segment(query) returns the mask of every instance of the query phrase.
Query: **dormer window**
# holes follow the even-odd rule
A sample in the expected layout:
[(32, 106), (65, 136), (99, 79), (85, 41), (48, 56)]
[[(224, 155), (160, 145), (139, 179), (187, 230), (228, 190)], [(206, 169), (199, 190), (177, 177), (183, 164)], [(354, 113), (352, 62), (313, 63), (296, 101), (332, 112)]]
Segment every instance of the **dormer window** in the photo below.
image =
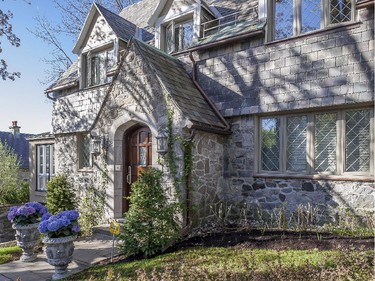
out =
[(84, 72), (85, 78), (84, 76), (85, 87), (89, 87), (103, 84), (107, 83), (111, 81), (111, 77), (108, 77), (108, 74), (115, 64), (115, 57), (113, 48), (109, 48), (96, 52), (92, 51), (87, 53), (83, 56), (85, 70)]
[(169, 53), (178, 52), (188, 48), (192, 45), (193, 39), (193, 19), (186, 19), (181, 21), (175, 20), (166, 25), (165, 30), (165, 51)]

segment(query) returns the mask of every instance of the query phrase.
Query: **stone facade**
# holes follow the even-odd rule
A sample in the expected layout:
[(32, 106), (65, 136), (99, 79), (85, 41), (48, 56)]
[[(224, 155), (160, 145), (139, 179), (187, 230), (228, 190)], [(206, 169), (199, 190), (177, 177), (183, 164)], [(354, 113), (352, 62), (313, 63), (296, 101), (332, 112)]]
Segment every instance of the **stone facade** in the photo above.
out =
[[(371, 109), (373, 122), (374, 84), (374, 11), (370, 7), (358, 10), (358, 20), (275, 42), (266, 42), (267, 26), (258, 28), (256, 35), (213, 46), (199, 47), (191, 53), (197, 68), (197, 82), (208, 97), (208, 101), (202, 102), (204, 96), (196, 95), (198, 86), (185, 77), (180, 70), (181, 64), (193, 78), (193, 63), (187, 51), (174, 55), (179, 61), (168, 55), (135, 40), (125, 46), (124, 54), (111, 83), (81, 90), (67, 95), (60, 95), (54, 105), (53, 123), (56, 146), (56, 171), (72, 176), (78, 193), (90, 185), (105, 189), (106, 195), (107, 217), (119, 218), (123, 216), (122, 203), (124, 194), (126, 134), (136, 125), (147, 126), (151, 131), (153, 148), (157, 145), (156, 137), (165, 131), (169, 124), (168, 111), (173, 110), (173, 134), (176, 138), (175, 151), (177, 177), (182, 178), (184, 153), (179, 140), (194, 136), (193, 165), (189, 186), (181, 185), (181, 201), (188, 203), (189, 218), (196, 222), (202, 222), (207, 218), (215, 216), (212, 206), (223, 203), (234, 208), (245, 205), (249, 213), (260, 210), (270, 213), (283, 206), (288, 214), (293, 214), (299, 206), (311, 205), (319, 209), (320, 223), (334, 221), (339, 213), (348, 212), (355, 216), (362, 216), (374, 211), (373, 204), (374, 194), (373, 163), (367, 175), (331, 176), (311, 174), (263, 174), (259, 172), (259, 118), (270, 116), (366, 107)], [(100, 153), (92, 155), (92, 166), (86, 169), (80, 169), (79, 135), (87, 132), (94, 136), (100, 136), (106, 145), (102, 147)], [(215, 5), (225, 2), (221, 8), (226, 12), (245, 5), (252, 7), (259, 3), (258, 12), (259, 20), (266, 16), (265, 1), (209, 1)], [(166, 175), (165, 181), (167, 188), (171, 189), (173, 182), (166, 159), (157, 153), (155, 148), (152, 152), (152, 166), (162, 169)], [(167, 5), (164, 10), (157, 7), (161, 17), (155, 23), (156, 30), (155, 41), (159, 39), (166, 15), (173, 17)], [(155, 30), (143, 20), (139, 19), (135, 22), (150, 31)], [(81, 40), (78, 53), (89, 48)], [(143, 5), (138, 3), (128, 9), (132, 11)], [(201, 7), (192, 0), (197, 7), (186, 11), (194, 12)], [(132, 16), (125, 11), (121, 12), (131, 21)], [(103, 169), (108, 178), (103, 186)], [(113, 33), (106, 29), (107, 37), (112, 39)], [(219, 113), (215, 113), (209, 101), (213, 103)], [(176, 1), (185, 7), (190, 2)], [(230, 132), (225, 124), (230, 123)], [(151, 13), (154, 9), (142, 11)]]

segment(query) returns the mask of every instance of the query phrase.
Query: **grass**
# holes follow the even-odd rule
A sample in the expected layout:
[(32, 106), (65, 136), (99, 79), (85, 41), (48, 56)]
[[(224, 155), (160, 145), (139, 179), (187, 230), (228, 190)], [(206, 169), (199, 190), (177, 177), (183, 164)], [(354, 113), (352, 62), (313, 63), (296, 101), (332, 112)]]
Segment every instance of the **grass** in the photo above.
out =
[(373, 280), (373, 252), (356, 250), (347, 251), (291, 250), (273, 250), (229, 248), (209, 247), (205, 248), (193, 248), (181, 250), (173, 253), (164, 254), (153, 258), (94, 267), (69, 278), (69, 280), (186, 280), (362, 280)]
[(23, 251), (17, 246), (12, 246), (14, 247), (10, 247), (0, 248), (0, 264), (3, 264), (11, 261), (15, 259), (14, 258), (19, 256), (19, 254)]

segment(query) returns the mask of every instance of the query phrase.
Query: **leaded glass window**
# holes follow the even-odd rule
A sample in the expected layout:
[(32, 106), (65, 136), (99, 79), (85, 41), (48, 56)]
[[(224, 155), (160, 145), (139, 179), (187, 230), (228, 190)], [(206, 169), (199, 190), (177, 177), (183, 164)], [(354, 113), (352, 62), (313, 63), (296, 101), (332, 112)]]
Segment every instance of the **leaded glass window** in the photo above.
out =
[(331, 24), (340, 23), (344, 22), (351, 21), (352, 17), (352, 1), (350, 0), (331, 0), (330, 3), (330, 22)]
[(324, 113), (322, 114), (317, 114), (315, 118), (314, 150), (315, 160), (315, 172), (336, 172), (336, 149), (337, 137), (336, 120), (337, 118), (335, 113)]
[(280, 124), (278, 118), (263, 118), (261, 121), (261, 169), (267, 171), (278, 171), (279, 169), (280, 146), (279, 131)]
[(345, 171), (352, 172), (356, 171), (361, 172), (368, 172), (370, 167), (370, 134), (370, 118), (371, 114), (370, 110), (356, 110), (354, 111), (347, 111), (345, 117), (346, 121), (345, 136)]
[(89, 134), (85, 135), (84, 134), (82, 141), (82, 161), (81, 168), (90, 167), (91, 165), (91, 153), (90, 149), (91, 139)]
[(306, 172), (306, 143), (307, 121), (307, 116), (303, 115), (304, 116), (299, 116), (289, 117), (287, 120), (287, 170), (295, 172)]

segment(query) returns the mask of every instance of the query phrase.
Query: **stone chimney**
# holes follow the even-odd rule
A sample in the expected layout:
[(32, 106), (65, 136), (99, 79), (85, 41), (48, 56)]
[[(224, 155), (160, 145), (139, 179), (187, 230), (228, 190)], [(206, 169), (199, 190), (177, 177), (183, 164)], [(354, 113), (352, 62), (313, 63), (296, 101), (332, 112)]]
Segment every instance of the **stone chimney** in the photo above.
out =
[(12, 121), (12, 126), (11, 126), (8, 128), (12, 131), (11, 132), (14, 136), (18, 136), (20, 133), (20, 128), (22, 128), (17, 125), (17, 121)]

